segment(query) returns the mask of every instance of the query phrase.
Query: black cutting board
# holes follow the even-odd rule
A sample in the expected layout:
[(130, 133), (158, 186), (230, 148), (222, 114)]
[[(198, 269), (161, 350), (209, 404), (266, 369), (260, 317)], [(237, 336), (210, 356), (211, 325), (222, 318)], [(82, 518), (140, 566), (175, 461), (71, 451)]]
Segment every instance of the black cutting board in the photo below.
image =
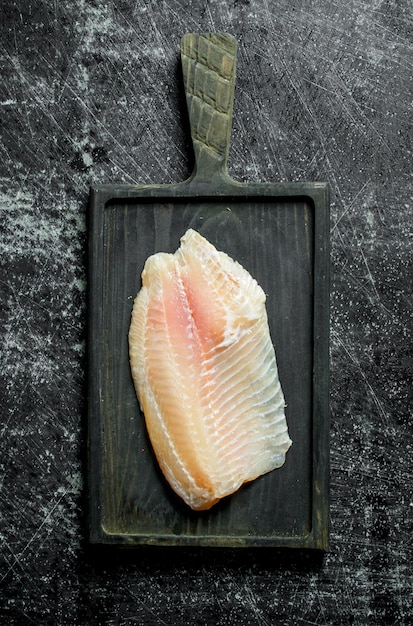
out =
[[(228, 176), (226, 167), (230, 137), (235, 77), (236, 43), (232, 35), (220, 34), (184, 35), (180, 52), (196, 163), (193, 175), (183, 183), (168, 185), (101, 185), (92, 189), (90, 218), (89, 415), (89, 502), (90, 540), (95, 543), (141, 545), (249, 547), (287, 547), (328, 549), (329, 437), (328, 384), (329, 343), (329, 197), (326, 183), (238, 183)], [(192, 512), (173, 492), (160, 472), (150, 444), (133, 386), (128, 359), (128, 332), (133, 301), (141, 285), (141, 272), (148, 256), (158, 251), (173, 252), (178, 248), (180, 238), (188, 228), (194, 228), (220, 249), (241, 263), (257, 280), (266, 293), (270, 330), (277, 357), (279, 374), (287, 404), (286, 413), (292, 444), (284, 466), (242, 487), (237, 493), (224, 499), (207, 512)]]

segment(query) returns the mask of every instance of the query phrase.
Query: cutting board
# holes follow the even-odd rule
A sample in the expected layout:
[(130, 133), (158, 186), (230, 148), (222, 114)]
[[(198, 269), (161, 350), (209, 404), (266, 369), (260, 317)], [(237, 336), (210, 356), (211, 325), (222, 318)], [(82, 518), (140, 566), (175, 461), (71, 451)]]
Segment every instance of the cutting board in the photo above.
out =
[[(226, 33), (184, 35), (181, 46), (182, 69), (195, 157), (194, 173), (186, 182), (164, 185), (98, 185), (91, 190), (90, 218), (88, 423), (90, 539), (92, 543), (169, 546), (328, 548), (329, 468), (329, 416), (328, 405), (329, 321), (329, 195), (326, 183), (241, 183), (232, 179), (227, 172), (235, 80), (236, 40)], [(239, 262), (254, 276), (266, 293), (270, 331), (277, 355), (279, 374), (287, 404), (286, 415), (293, 444), (282, 467), (248, 484), (207, 511), (193, 512), (173, 492), (160, 472), (150, 444), (133, 386), (128, 360), (128, 332), (133, 301), (141, 285), (141, 272), (148, 256), (158, 251), (173, 252), (179, 247), (179, 238), (191, 227)]]

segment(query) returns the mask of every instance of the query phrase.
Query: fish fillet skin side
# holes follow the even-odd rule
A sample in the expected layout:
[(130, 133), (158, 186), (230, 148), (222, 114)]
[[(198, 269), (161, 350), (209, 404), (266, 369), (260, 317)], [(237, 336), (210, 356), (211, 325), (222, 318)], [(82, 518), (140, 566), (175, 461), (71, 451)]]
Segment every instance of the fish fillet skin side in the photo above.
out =
[(134, 302), (129, 333), (129, 352), (132, 376), (152, 446), (162, 471), (173, 490), (194, 510), (208, 509), (222, 498), (236, 492), (242, 485), (283, 465), (286, 453), (291, 446), (284, 409), (285, 403), (278, 375), (275, 353), (269, 330), (263, 290), (245, 269), (225, 253), (218, 250), (196, 231), (189, 229), (181, 239), (181, 246), (174, 254), (158, 253), (147, 258), (142, 275), (142, 287)]

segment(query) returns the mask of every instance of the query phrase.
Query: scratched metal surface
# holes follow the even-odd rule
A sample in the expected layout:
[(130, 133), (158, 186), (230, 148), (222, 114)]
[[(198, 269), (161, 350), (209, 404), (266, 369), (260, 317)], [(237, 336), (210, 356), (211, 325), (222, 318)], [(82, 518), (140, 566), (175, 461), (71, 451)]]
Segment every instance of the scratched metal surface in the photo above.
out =
[[(164, 0), (38, 3), (2, 1), (0, 109), (1, 121), (1, 223), (0, 238), (1, 394), (0, 621), (12, 624), (239, 624), (409, 624), (413, 621), (412, 512), (412, 251), (412, 14), (409, 0), (352, 0), (346, 2), (282, 0), (204, 1)], [(86, 544), (84, 481), (86, 270), (86, 214), (89, 185), (102, 182), (175, 182), (189, 175), (191, 163), (178, 61), (180, 36), (187, 31), (232, 31), (240, 43), (233, 129), (229, 167), (233, 178), (249, 181), (326, 180), (332, 191), (331, 442), (331, 550), (321, 561), (310, 556), (213, 554), (200, 551), (124, 554), (91, 551)]]

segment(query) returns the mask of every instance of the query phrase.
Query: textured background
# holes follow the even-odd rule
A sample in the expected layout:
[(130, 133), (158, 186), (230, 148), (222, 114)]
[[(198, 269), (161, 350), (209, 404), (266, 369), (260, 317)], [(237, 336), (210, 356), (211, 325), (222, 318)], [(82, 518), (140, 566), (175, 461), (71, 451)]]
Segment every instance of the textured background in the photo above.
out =
[[(412, 365), (412, 159), (413, 65), (412, 8), (408, 0), (347, 0), (216, 0), (195, 2), (180, 0), (54, 1), (2, 0), (0, 110), (1, 119), (0, 258), (1, 373), (0, 528), (1, 622), (13, 624), (317, 624), (408, 624), (413, 622)], [(309, 556), (155, 552), (119, 553), (89, 549), (86, 538), (84, 478), (85, 472), (85, 439), (86, 221), (89, 185), (97, 182), (158, 183), (185, 180), (192, 167), (179, 68), (179, 41), (185, 31), (227, 30), (239, 40), (236, 96), (229, 168), (233, 178), (248, 181), (326, 180), (332, 193), (331, 428), (331, 550), (322, 560)]]

